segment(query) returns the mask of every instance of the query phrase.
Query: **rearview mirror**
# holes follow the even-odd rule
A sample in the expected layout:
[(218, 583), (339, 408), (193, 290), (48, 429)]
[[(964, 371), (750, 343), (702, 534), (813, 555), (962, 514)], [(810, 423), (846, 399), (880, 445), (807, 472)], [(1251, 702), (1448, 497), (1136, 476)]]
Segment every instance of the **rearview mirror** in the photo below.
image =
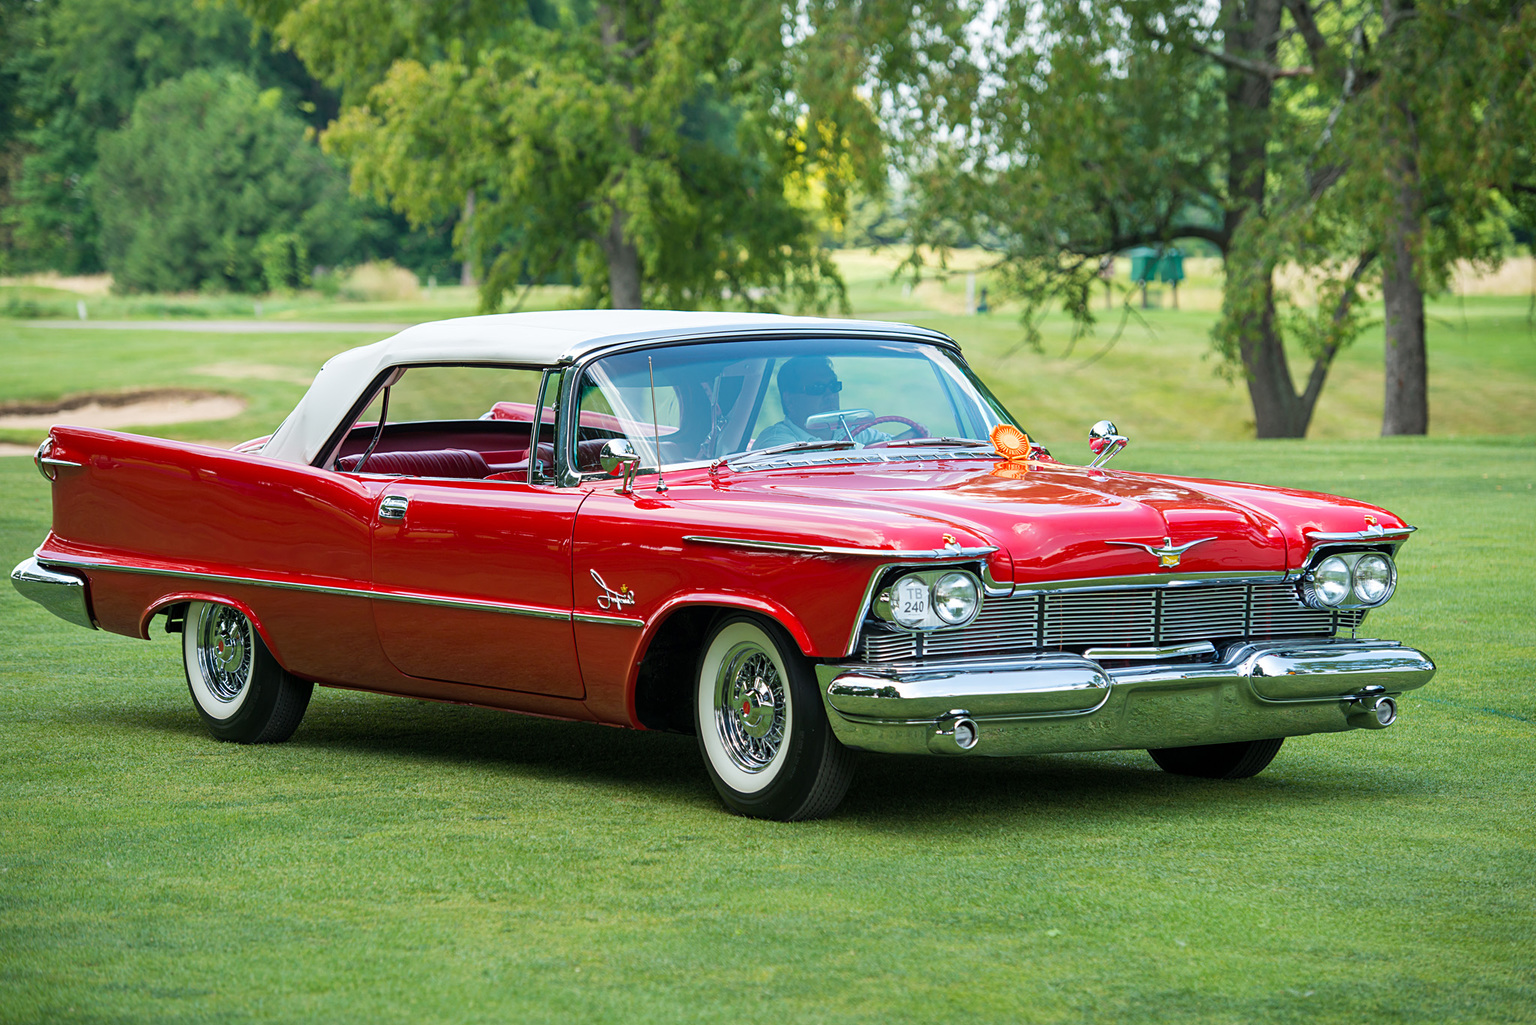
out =
[(606, 442), (600, 452), (599, 459), (603, 470), (611, 476), (623, 473), (624, 478), (619, 493), (628, 493), (631, 489), (631, 482), (639, 463), (639, 457), (628, 440), (623, 438), (614, 438)]

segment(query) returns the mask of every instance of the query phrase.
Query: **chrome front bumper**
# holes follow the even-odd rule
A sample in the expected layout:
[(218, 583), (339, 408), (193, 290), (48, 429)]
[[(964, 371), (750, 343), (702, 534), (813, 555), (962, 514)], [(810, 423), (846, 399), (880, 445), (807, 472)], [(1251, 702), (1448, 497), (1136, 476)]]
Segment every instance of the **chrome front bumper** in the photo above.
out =
[(36, 558), (28, 558), (16, 566), (11, 573), (11, 581), (18, 592), (41, 605), (51, 613), (71, 623), (91, 629), (96, 628), (89, 609), (86, 579), (78, 573), (48, 567), (39, 563)]
[(1088, 658), (1069, 654), (924, 665), (817, 665), (827, 715), (838, 738), (848, 747), (892, 753), (941, 753), (1003, 756), (1055, 752), (1174, 747), (1270, 738), (1387, 725), (1369, 713), (1374, 702), (1425, 685), (1436, 670), (1425, 654), (1392, 641), (1335, 640), (1233, 645), (1212, 661), (1110, 668)]

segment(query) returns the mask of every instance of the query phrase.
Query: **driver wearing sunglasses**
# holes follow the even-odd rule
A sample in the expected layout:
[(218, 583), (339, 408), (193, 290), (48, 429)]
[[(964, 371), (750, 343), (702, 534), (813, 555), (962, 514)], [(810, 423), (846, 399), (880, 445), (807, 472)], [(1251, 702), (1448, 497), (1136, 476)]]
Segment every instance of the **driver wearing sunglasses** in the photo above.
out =
[[(798, 356), (789, 359), (780, 367), (777, 380), (784, 418), (766, 429), (758, 436), (754, 448), (761, 449), (792, 442), (826, 440), (831, 436), (825, 433), (815, 434), (805, 428), (805, 421), (809, 416), (838, 410), (843, 383), (837, 378), (829, 358), (824, 357)], [(853, 441), (861, 446), (890, 440), (888, 436), (871, 427), (854, 433)]]

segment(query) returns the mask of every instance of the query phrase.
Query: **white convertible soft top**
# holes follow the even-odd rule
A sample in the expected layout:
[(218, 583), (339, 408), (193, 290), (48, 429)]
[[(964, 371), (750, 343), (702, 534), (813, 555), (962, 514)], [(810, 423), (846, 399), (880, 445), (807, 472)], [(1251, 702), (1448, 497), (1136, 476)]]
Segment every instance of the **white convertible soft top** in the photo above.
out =
[(642, 310), (588, 310), (487, 315), (419, 324), (379, 342), (342, 352), (326, 362), (297, 406), (260, 451), (263, 456), (306, 464), (313, 463), (341, 420), (376, 379), (390, 367), (434, 362), (497, 363), (550, 366), (595, 347), (646, 339), (734, 331), (792, 330), (863, 331), (884, 334), (902, 333), (942, 339), (937, 333), (892, 323), (745, 313)]

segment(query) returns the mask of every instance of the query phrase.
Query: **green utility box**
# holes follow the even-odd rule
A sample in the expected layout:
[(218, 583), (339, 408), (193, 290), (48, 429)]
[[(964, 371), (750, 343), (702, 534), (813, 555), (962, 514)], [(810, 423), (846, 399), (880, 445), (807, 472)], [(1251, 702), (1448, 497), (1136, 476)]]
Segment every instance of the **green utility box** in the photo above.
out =
[(1157, 272), (1159, 281), (1176, 285), (1185, 278), (1183, 267), (1183, 254), (1176, 248), (1168, 248), (1158, 263)]
[(1142, 309), (1149, 308), (1147, 285), (1155, 280), (1172, 285), (1174, 309), (1178, 308), (1177, 290), (1179, 282), (1184, 279), (1183, 256), (1179, 249), (1171, 247), (1162, 251), (1149, 247), (1136, 247), (1125, 254), (1131, 258), (1131, 277), (1133, 284), (1140, 286), (1142, 294)]
[(1158, 251), (1149, 247), (1138, 247), (1128, 251), (1126, 255), (1131, 258), (1131, 279), (1134, 284), (1144, 284), (1154, 279), (1158, 257)]

